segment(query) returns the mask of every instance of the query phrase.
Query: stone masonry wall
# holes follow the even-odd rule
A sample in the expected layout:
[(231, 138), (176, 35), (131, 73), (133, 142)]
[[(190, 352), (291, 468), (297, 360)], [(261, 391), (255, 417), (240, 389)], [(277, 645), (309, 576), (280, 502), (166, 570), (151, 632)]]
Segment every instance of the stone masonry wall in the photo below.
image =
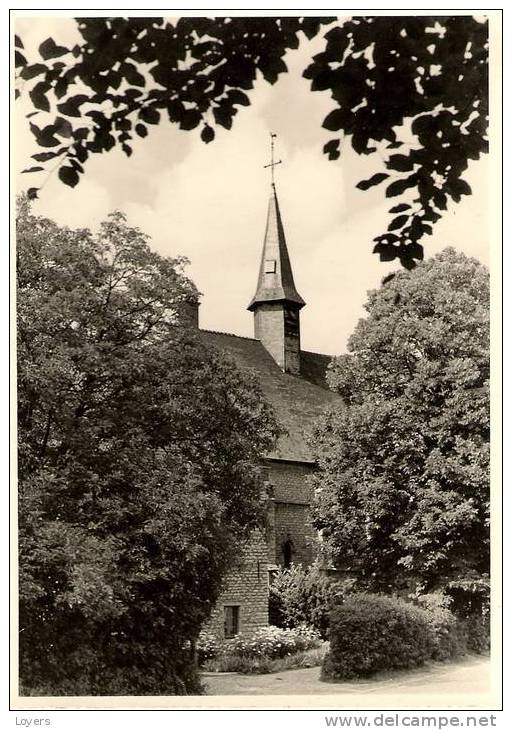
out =
[(289, 461), (268, 460), (267, 463), (269, 467), (269, 479), (272, 489), (272, 497), (279, 502), (302, 503), (311, 504), (313, 496), (313, 491), (311, 486), (307, 482), (307, 477), (313, 473), (314, 469), (313, 465)]
[(276, 534), (276, 551), (274, 563), (285, 566), (285, 545), (286, 541), (291, 541), (291, 562), (296, 564), (309, 565), (313, 562), (315, 555), (315, 534), (311, 526), (309, 508), (301, 505), (284, 504), (276, 504), (275, 528)]
[(287, 541), (291, 541), (291, 562), (307, 565), (311, 564), (315, 558), (317, 535), (311, 524), (310, 506), (313, 495), (312, 489), (306, 478), (313, 473), (313, 465), (291, 462), (269, 461), (269, 476), (272, 498), (269, 508), (270, 512), (269, 523), (272, 527), (273, 531), (272, 539), (268, 541), (269, 549), (268, 559), (271, 564), (284, 565), (285, 560), (284, 551), (284, 546)]
[(248, 634), (258, 628), (268, 625), (268, 571), (267, 546), (264, 536), (259, 532), (255, 532), (242, 553), (241, 564), (233, 569), (228, 576), (224, 590), (219, 598), (209, 621), (204, 627), (206, 631), (213, 633), (220, 638), (224, 638), (224, 606), (239, 606), (239, 634)]

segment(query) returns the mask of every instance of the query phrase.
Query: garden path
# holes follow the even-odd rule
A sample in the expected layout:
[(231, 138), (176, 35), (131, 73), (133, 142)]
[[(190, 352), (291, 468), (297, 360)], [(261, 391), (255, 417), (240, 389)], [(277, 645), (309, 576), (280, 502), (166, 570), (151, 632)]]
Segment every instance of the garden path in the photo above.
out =
[(406, 698), (412, 695), (443, 695), (443, 704), (450, 701), (450, 696), (466, 695), (473, 705), (478, 704), (478, 697), (488, 693), (490, 689), (491, 674), (489, 657), (471, 655), (453, 663), (432, 663), (413, 670), (382, 673), (370, 679), (339, 682), (321, 682), (319, 678), (320, 667), (292, 670), (264, 675), (220, 674), (204, 673), (202, 678), (207, 687), (207, 695), (346, 695), (354, 698), (354, 695), (402, 695)]

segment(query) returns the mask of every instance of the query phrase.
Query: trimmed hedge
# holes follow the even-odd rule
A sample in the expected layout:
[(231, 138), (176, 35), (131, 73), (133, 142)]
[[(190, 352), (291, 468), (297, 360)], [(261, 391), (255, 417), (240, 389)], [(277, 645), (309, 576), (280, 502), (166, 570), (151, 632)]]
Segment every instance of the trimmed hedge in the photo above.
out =
[(335, 608), (331, 613), (330, 632), (330, 649), (323, 662), (321, 679), (348, 679), (368, 676), (382, 670), (413, 668), (422, 664), (431, 657), (435, 649), (435, 644), (431, 628), (425, 611), (400, 599), (370, 594), (357, 594), (347, 598), (343, 604)]
[(469, 651), (481, 654), (489, 651), (490, 646), (489, 623), (489, 611), (475, 612), (464, 618), (456, 615), (451, 611), (452, 598), (442, 593), (425, 594), (415, 598), (416, 605), (402, 599), (379, 595), (361, 593), (353, 594), (331, 612), (330, 650), (324, 660), (321, 679), (346, 679), (368, 676), (378, 671), (409, 668), (423, 664), (426, 660), (447, 661), (462, 655)]

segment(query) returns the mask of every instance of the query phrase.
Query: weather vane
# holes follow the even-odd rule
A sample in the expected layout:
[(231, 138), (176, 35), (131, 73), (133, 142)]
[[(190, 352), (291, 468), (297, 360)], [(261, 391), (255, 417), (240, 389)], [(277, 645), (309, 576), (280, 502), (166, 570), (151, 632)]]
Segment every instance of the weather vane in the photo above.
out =
[(274, 185), (274, 167), (277, 165), (282, 163), (282, 160), (274, 161), (274, 139), (278, 136), (274, 133), (270, 133), (271, 143), (271, 162), (263, 167), (266, 168), (271, 168), (271, 181), (273, 187)]

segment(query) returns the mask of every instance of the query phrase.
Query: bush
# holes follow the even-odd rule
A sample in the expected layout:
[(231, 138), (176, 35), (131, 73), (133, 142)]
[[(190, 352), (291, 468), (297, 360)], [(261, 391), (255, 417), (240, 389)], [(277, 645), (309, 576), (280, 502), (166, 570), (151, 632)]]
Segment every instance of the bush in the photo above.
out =
[(478, 654), (487, 654), (490, 650), (490, 628), (489, 613), (484, 614), (474, 614), (465, 619), (464, 623), (467, 637), (467, 649)]
[(434, 643), (428, 620), (423, 610), (400, 599), (368, 594), (359, 594), (348, 597), (343, 604), (335, 608), (331, 613), (330, 648), (322, 667), (322, 679), (345, 679), (368, 676), (381, 670), (411, 668), (422, 664), (431, 657), (434, 649)]
[(446, 594), (438, 592), (417, 597), (415, 601), (420, 607), (426, 610), (435, 641), (435, 649), (432, 659), (442, 660), (459, 656), (467, 651), (480, 654), (487, 653), (490, 649), (490, 611), (488, 585), (483, 581), (474, 581), (471, 586), (466, 582), (458, 581), (448, 585)]
[(432, 658), (437, 661), (445, 661), (463, 655), (467, 649), (467, 633), (465, 625), (450, 611), (451, 599), (442, 593), (437, 592), (418, 596), (415, 600), (419, 607), (424, 610), (424, 615), (429, 625), (433, 641)]
[[(161, 694), (178, 695), (199, 695), (203, 693), (198, 674), (187, 648), (178, 646), (176, 642), (159, 646), (146, 641), (142, 644), (130, 647), (130, 652), (121, 652), (115, 644), (112, 653), (105, 661), (101, 653), (93, 648), (86, 651), (78, 642), (75, 650), (69, 650), (66, 654), (66, 661), (61, 663), (59, 675), (55, 670), (47, 678), (44, 674), (44, 666), (28, 667), (20, 666), (20, 696), (93, 696), (106, 695), (119, 696), (134, 695), (134, 687), (140, 695), (151, 695), (157, 691)], [(35, 681), (26, 681), (24, 677), (37, 677)], [(137, 663), (132, 660), (135, 654), (141, 658)], [(26, 661), (26, 655), (20, 655), (21, 660)]]
[(324, 639), (327, 635), (329, 624), (329, 614), (334, 605), (340, 603), (349, 585), (349, 581), (341, 582), (330, 578), (321, 572), (319, 565), (316, 563), (309, 567), (294, 565), (288, 569), (281, 568), (276, 572), (270, 585), (269, 606), (269, 614), (271, 623), (280, 627), (293, 628), (304, 624), (314, 627)]
[[(204, 666), (206, 662), (216, 659), (226, 661), (226, 657), (242, 659), (274, 659), (281, 658), (319, 647), (322, 642), (319, 634), (313, 629), (304, 626), (293, 629), (284, 629), (270, 626), (258, 630), (249, 635), (238, 635), (232, 639), (220, 640), (211, 634), (202, 632), (197, 643), (197, 654), (199, 664)], [(229, 671), (240, 671), (238, 669)]]
[(222, 641), (213, 634), (205, 631), (201, 631), (196, 644), (196, 655), (198, 664), (201, 666), (207, 661), (215, 658), (222, 652)]
[(477, 653), (488, 653), (490, 649), (490, 580), (488, 575), (481, 575), (474, 573), (463, 578), (452, 581), (447, 585), (447, 591), (452, 600), (454, 611), (464, 625), (467, 637), (467, 650)]

